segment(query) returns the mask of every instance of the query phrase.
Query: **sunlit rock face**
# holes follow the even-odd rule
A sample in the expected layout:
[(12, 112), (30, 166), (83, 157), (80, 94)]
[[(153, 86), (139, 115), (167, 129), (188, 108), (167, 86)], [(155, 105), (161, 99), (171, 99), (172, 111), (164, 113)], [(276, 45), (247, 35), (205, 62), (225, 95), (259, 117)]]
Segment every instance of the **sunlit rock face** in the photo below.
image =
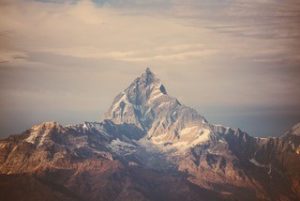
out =
[(55, 122), (47, 122), (34, 126), (21, 134), (0, 140), (0, 194), (7, 200), (42, 200), (46, 197), (48, 201), (61, 200), (117, 200), (127, 201), (136, 200), (155, 201), (160, 200), (164, 201), (239, 200), (249, 200), (292, 201), (300, 199), (300, 150), (299, 123), (278, 138), (259, 138), (253, 137), (239, 129), (211, 124), (195, 110), (182, 104), (175, 98), (169, 95), (160, 80), (149, 68), (146, 71), (117, 96), (101, 122), (86, 122), (79, 124), (63, 126)]

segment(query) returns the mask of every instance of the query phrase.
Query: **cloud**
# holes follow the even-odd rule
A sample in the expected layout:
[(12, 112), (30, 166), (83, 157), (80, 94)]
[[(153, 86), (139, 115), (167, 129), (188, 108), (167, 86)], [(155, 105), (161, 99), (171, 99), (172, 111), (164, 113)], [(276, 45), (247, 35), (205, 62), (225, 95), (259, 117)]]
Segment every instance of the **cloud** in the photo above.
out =
[(0, 63), (4, 63), (9, 62), (16, 60), (25, 60), (27, 58), (27, 54), (25, 52), (15, 51), (4, 50), (0, 50)]
[[(9, 1), (0, 7), (1, 12), (0, 33), (10, 37), (10, 43), (2, 46), (8, 51), (25, 52), (46, 52), (82, 58), (89, 58), (108, 59), (132, 62), (150, 62), (154, 60), (161, 61), (183, 60), (219, 59), (223, 57), (242, 58), (252, 58), (256, 61), (263, 61), (264, 52), (275, 53), (265, 60), (278, 57), (277, 51), (281, 52), (283, 56), (298, 59), (298, 49), (296, 45), (293, 50), (291, 43), (299, 37), (299, 33), (294, 14), (297, 10), (297, 4), (291, 0), (295, 6), (288, 6), (277, 8), (278, 4), (274, 1), (256, 1), (251, 3), (243, 1), (197, 1), (191, 0), (185, 3), (176, 0), (170, 1), (100, 1), (100, 6), (88, 0), (80, 1), (65, 1), (61, 3), (29, 1)], [(167, 13), (160, 12), (159, 6), (167, 6)], [(7, 40), (0, 35), (1, 44)], [(138, 9), (140, 13), (136, 13)]]
[(158, 60), (156, 61), (175, 60), (183, 60), (195, 58), (205, 58), (209, 56), (217, 53), (217, 51), (213, 49), (205, 49), (204, 47), (197, 45), (188, 45), (176, 45), (174, 46), (153, 48), (150, 50), (145, 49), (126, 51), (112, 51), (110, 52), (104, 51), (100, 48), (90, 47), (79, 47), (67, 48), (49, 49), (41, 50), (41, 52), (49, 53), (80, 58), (93, 59), (107, 59), (123, 61), (134, 62), (144, 62)]

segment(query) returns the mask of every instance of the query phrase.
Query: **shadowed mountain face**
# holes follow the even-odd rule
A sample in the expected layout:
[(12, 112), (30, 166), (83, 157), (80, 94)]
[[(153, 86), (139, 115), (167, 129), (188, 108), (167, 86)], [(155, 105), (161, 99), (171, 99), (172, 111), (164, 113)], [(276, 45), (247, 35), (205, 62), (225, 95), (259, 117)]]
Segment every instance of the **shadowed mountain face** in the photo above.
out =
[(105, 116), (106, 120), (99, 122), (87, 122), (77, 125), (63, 126), (55, 122), (48, 122), (34, 126), (23, 133), (0, 141), (0, 200), (50, 200), (89, 200), (93, 201), (106, 200), (176, 201), (183, 200), (191, 201), (212, 200), (300, 200), (300, 125), (296, 125), (279, 138), (255, 138), (240, 130), (209, 123), (196, 111), (180, 103), (176, 98), (169, 96), (166, 89), (156, 76), (148, 69), (117, 96)]

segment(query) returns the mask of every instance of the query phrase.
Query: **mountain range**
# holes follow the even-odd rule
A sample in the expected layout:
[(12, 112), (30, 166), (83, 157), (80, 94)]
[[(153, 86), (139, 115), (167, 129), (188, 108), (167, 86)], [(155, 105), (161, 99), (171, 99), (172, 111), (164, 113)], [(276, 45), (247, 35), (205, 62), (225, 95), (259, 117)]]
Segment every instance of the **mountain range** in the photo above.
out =
[(0, 200), (5, 201), (19, 200), (26, 201), (80, 201), (213, 201), (230, 200), (253, 201), (257, 200), (266, 201), (293, 201), (300, 200), (300, 122), (278, 137), (259, 138), (251, 136), (242, 130), (213, 124), (209, 122), (195, 110), (181, 103), (174, 97), (170, 96), (159, 78), (149, 68), (148, 67), (145, 72), (131, 83), (126, 89), (116, 96), (112, 104), (106, 113), (103, 121), (63, 126), (56, 122), (46, 122), (36, 125), (20, 134), (0, 140)]

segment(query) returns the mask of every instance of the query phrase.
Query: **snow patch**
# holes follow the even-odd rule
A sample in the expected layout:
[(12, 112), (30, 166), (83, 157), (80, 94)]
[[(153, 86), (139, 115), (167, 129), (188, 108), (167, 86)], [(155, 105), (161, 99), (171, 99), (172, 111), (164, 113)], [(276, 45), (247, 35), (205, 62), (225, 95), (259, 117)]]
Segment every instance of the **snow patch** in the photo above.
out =
[(29, 143), (34, 144), (39, 135), (39, 133), (36, 129), (35, 131), (31, 132), (29, 137), (24, 140)]
[(202, 129), (201, 132), (201, 133), (197, 138), (197, 139), (192, 142), (192, 146), (194, 146), (207, 141), (210, 140), (210, 130), (206, 129)]
[(248, 161), (250, 162), (256, 166), (259, 167), (263, 167), (264, 168), (268, 167), (268, 166), (260, 163), (253, 158), (252, 158)]
[(151, 102), (152, 101), (158, 98), (159, 97), (163, 96), (164, 95), (159, 89), (155, 89), (151, 94), (149, 101)]
[(151, 139), (152, 143), (161, 146), (160, 148), (164, 150), (176, 149), (178, 151), (184, 151), (195, 146), (206, 142), (210, 140), (210, 136), (211, 134), (210, 130), (202, 128), (199, 128), (199, 126), (193, 126), (182, 129), (179, 136), (179, 139), (175, 139), (171, 141), (168, 138), (168, 133), (162, 134), (158, 136), (153, 136)]
[(26, 142), (33, 144), (38, 144), (36, 145), (40, 146), (47, 140), (47, 136), (48, 137), (51, 130), (52, 129), (44, 129), (40, 127), (33, 127), (33, 128), (28, 138), (25, 139)]
[(295, 125), (294, 125), (291, 130), (291, 134), (293, 135), (300, 136), (300, 123), (299, 123)]
[(181, 136), (183, 136), (189, 134), (194, 133), (199, 131), (199, 127), (197, 126), (193, 126), (191, 127), (185, 128), (181, 130), (180, 135)]
[(270, 175), (272, 172), (272, 165), (270, 163), (269, 168), (268, 174)]
[(88, 128), (87, 124), (85, 122), (82, 127), (82, 128), (87, 130)]
[(165, 138), (167, 134), (160, 134), (162, 135), (155, 136), (154, 135), (151, 139), (154, 144), (161, 144), (166, 143), (166, 140), (163, 139)]
[(135, 152), (136, 152), (136, 147), (133, 145), (129, 143), (122, 141), (118, 138), (115, 140), (111, 140), (113, 141), (109, 144), (109, 148), (114, 152), (120, 155), (129, 155)]
[(123, 95), (122, 96), (118, 101), (119, 102), (116, 102), (113, 106), (112, 112), (113, 111), (114, 111), (118, 109), (118, 107), (120, 107), (121, 102), (123, 102), (127, 104), (129, 103), (126, 95), (125, 92), (122, 92)]

